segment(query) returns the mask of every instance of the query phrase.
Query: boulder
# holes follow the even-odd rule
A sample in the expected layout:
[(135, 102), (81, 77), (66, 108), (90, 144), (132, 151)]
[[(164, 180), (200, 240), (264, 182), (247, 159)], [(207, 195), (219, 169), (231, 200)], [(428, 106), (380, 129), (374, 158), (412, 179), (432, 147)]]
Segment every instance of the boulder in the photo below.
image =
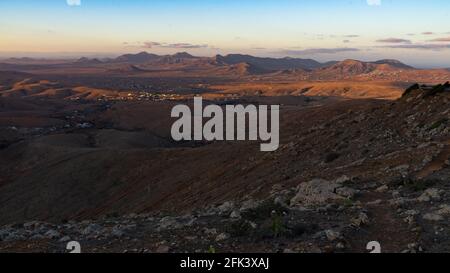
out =
[(420, 202), (427, 202), (434, 201), (438, 201), (441, 199), (440, 192), (441, 194), (441, 190), (434, 188), (430, 188), (432, 189), (427, 189), (417, 200)]
[(330, 202), (352, 198), (357, 192), (356, 190), (347, 187), (343, 187), (342, 184), (335, 181), (329, 181), (321, 179), (315, 179), (305, 183), (303, 183), (298, 186), (296, 195), (292, 198), (290, 202), (291, 206), (296, 206), (300, 205), (307, 206), (311, 206), (324, 205)]

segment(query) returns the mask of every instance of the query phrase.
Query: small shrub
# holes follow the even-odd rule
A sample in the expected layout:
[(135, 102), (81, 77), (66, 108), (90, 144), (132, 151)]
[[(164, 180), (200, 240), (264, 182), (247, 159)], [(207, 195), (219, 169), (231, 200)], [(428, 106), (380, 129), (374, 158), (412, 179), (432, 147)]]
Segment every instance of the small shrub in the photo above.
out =
[(402, 184), (407, 188), (413, 191), (418, 192), (424, 191), (429, 188), (433, 186), (435, 183), (435, 181), (431, 180), (423, 179), (419, 179), (405, 178), (407, 179), (403, 179)]
[(324, 160), (325, 163), (330, 163), (336, 160), (340, 157), (340, 154), (336, 153), (332, 153), (328, 154), (325, 158), (325, 162)]
[(448, 122), (448, 119), (446, 118), (444, 118), (432, 124), (429, 128), (430, 131), (436, 129), (440, 127)]
[(105, 217), (110, 218), (117, 218), (121, 215), (117, 212), (111, 212), (105, 215), (107, 216)]
[(308, 227), (303, 224), (297, 224), (290, 229), (291, 236), (296, 237), (301, 236), (308, 232)]
[(216, 249), (212, 246), (210, 246), (208, 250), (208, 254), (215, 254), (216, 253)]
[(313, 234), (317, 232), (320, 228), (317, 224), (313, 223), (307, 223), (309, 224), (301, 223), (296, 223), (288, 227), (284, 233), (283, 231), (283, 235), (288, 236), (291, 238), (297, 238), (306, 234)]
[(275, 204), (272, 200), (267, 200), (262, 203), (257, 207), (253, 209), (251, 209), (243, 213), (243, 217), (252, 221), (263, 221), (269, 219), (272, 215), (272, 213), (276, 213), (280, 215), (281, 215), (288, 212), (288, 209), (279, 204)]
[(352, 207), (354, 204), (353, 200), (349, 198), (345, 199), (343, 202), (343, 206), (347, 208), (350, 207)]
[(285, 229), (282, 218), (279, 214), (275, 213), (272, 216), (272, 228), (273, 236), (274, 238), (278, 238), (283, 232), (284, 234)]
[(243, 220), (241, 220), (231, 223), (228, 229), (228, 233), (233, 237), (240, 237), (249, 235), (251, 232), (252, 227), (251, 226), (247, 221)]

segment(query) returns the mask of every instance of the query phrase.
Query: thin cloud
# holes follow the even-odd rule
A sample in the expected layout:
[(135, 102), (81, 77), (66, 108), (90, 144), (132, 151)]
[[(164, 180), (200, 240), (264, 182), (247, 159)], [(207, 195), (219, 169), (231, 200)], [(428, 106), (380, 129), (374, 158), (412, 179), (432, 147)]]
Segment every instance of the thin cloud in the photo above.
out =
[(398, 43), (398, 44), (402, 43), (406, 44), (410, 44), (412, 43), (411, 40), (396, 38), (389, 38), (385, 39), (380, 39), (375, 42), (382, 43)]
[(183, 43), (164, 43), (148, 41), (149, 42), (144, 42), (142, 46), (144, 48), (153, 48), (157, 47), (162, 48), (183, 49), (191, 49), (206, 48), (210, 47), (206, 44), (198, 45), (199, 44)]
[(433, 32), (423, 32), (422, 35), (432, 35), (435, 33)]
[(437, 38), (429, 41), (434, 42), (450, 42), (450, 37), (446, 37), (444, 38)]
[(184, 49), (191, 49), (202, 48), (206, 48), (209, 46), (205, 44), (201, 45), (199, 45), (187, 43), (173, 43), (175, 44), (170, 44), (162, 45), (161, 47), (167, 48)]
[(161, 43), (155, 42), (144, 42), (144, 47), (147, 48), (151, 48), (161, 46)]
[(309, 48), (311, 49), (297, 50), (284, 50), (277, 52), (281, 54), (292, 55), (307, 55), (326, 54), (335, 54), (345, 52), (356, 52), (360, 51), (359, 49), (355, 48)]
[(450, 44), (398, 44), (400, 45), (395, 45), (379, 46), (382, 48), (401, 49), (407, 49), (426, 50), (433, 50), (437, 51), (441, 50), (450, 49)]

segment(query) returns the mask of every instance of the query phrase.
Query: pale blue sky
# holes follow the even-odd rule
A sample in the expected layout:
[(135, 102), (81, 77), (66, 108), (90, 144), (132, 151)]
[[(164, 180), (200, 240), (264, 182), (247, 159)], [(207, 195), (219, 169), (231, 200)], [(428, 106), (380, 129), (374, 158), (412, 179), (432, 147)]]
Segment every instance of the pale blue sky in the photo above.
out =
[(81, 0), (81, 5), (69, 5), (66, 0), (0, 0), (0, 56), (23, 55), (43, 56), (104, 54), (113, 55), (128, 52), (148, 51), (162, 54), (187, 51), (193, 54), (209, 56), (217, 54), (246, 53), (261, 56), (285, 56), (313, 58), (323, 61), (350, 58), (369, 60), (385, 58), (395, 58), (414, 65), (426, 67), (450, 66), (450, 0), (381, 0), (381, 5), (369, 5), (367, 0), (180, 0)]

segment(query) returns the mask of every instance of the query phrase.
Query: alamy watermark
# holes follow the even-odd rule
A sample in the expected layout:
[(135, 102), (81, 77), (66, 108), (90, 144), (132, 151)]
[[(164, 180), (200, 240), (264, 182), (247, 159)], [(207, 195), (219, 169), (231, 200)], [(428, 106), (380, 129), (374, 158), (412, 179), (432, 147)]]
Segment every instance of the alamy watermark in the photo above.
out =
[(216, 105), (208, 105), (203, 108), (203, 101), (202, 97), (194, 97), (194, 103), (193, 114), (190, 107), (186, 105), (178, 105), (173, 108), (171, 113), (171, 117), (179, 119), (173, 124), (171, 132), (172, 138), (176, 141), (189, 141), (193, 140), (198, 141), (242, 141), (246, 140), (253, 141), (261, 140), (261, 151), (266, 152), (276, 151), (279, 146), (279, 105), (274, 105), (270, 106), (264, 105), (254, 106), (256, 105), (227, 105), (223, 107)]

